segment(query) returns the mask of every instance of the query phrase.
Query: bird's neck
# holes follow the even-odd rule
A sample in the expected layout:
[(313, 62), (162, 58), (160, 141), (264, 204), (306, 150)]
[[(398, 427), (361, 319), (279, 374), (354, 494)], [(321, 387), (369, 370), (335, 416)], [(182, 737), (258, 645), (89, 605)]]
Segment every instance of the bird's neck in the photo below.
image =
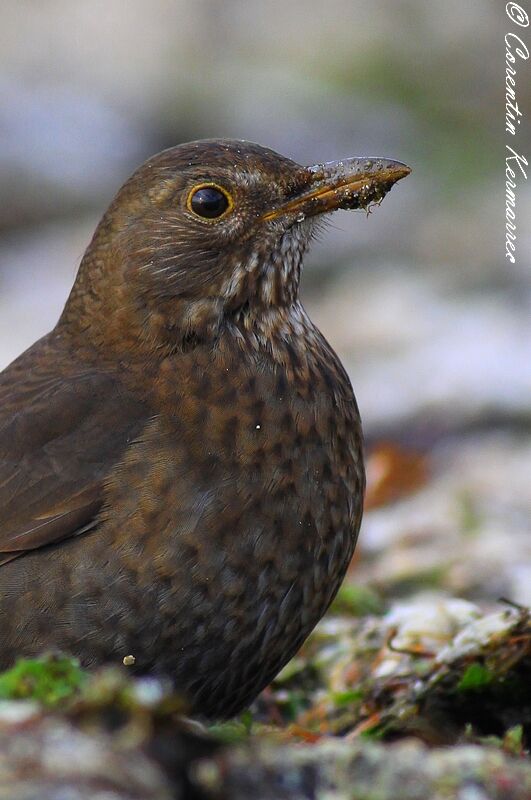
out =
[(291, 304), (278, 306), (268, 305), (260, 305), (243, 308), (236, 313), (227, 317), (224, 322), (224, 327), (228, 335), (233, 337), (237, 341), (243, 341), (251, 348), (256, 351), (265, 351), (273, 354), (280, 349), (296, 345), (302, 347), (309, 344), (316, 336), (317, 330), (309, 318), (299, 300), (295, 299)]
[(58, 330), (73, 340), (76, 347), (83, 345), (97, 350), (111, 358), (142, 360), (213, 344), (222, 332), (238, 342), (246, 342), (253, 352), (269, 353), (283, 361), (291, 348), (303, 347), (315, 337), (315, 330), (298, 299), (298, 287), (304, 247), (284, 244), (277, 252), (251, 253), (251, 260), (242, 261), (214, 294), (194, 298), (189, 296), (166, 296), (148, 291), (143, 293), (134, 288), (128, 278), (127, 264), (113, 234), (112, 219), (103, 218), (82, 260), (76, 280), (58, 325)]

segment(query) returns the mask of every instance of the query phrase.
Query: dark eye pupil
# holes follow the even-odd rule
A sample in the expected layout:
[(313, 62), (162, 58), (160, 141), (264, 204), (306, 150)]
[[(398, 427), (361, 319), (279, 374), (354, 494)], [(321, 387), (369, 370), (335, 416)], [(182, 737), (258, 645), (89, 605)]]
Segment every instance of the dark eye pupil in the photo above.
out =
[(226, 210), (229, 204), (228, 200), (224, 193), (213, 187), (204, 187), (197, 190), (193, 195), (190, 201), (191, 209), (198, 215), (205, 218), (215, 218), (221, 216)]

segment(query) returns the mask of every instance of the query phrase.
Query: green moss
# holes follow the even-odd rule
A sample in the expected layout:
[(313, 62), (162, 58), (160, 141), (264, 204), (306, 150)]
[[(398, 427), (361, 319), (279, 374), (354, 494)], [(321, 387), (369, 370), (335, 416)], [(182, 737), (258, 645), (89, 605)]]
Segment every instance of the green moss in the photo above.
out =
[(209, 733), (218, 741), (224, 744), (236, 744), (249, 739), (250, 733), (248, 726), (238, 719), (225, 722), (215, 723), (208, 726)]
[(481, 689), (489, 685), (493, 682), (495, 675), (486, 667), (479, 662), (475, 662), (469, 665), (468, 665), (457, 686), (457, 690), (465, 692), (468, 691)]
[(522, 724), (517, 724), (506, 731), (503, 740), (503, 749), (507, 752), (520, 757), (524, 751), (524, 732)]
[(363, 699), (363, 691), (360, 689), (354, 689), (341, 692), (333, 693), (331, 697), (335, 707), (342, 707), (349, 706)]
[(49, 707), (57, 706), (77, 693), (87, 678), (86, 674), (80, 667), (76, 660), (58, 656), (45, 656), (37, 659), (22, 659), (17, 662), (14, 667), (0, 675), (0, 699), (16, 700), (21, 699), (31, 699)]

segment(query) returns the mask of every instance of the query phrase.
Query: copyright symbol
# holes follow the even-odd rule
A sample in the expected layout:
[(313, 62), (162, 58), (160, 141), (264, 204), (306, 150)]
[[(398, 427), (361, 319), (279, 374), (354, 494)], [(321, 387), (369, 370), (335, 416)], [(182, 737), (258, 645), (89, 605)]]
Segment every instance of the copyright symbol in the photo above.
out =
[(521, 27), (529, 27), (529, 18), (526, 12), (518, 3), (514, 2), (508, 2), (506, 5), (506, 12), (510, 19), (515, 23)]

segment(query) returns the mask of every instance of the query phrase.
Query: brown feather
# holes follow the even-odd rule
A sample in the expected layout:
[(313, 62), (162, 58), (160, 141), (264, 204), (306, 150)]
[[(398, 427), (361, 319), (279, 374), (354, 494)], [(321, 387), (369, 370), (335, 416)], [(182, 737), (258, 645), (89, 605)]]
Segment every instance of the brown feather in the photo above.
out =
[(27, 551), (59, 541), (91, 526), (102, 506), (104, 480), (130, 441), (143, 427), (147, 418), (145, 404), (136, 400), (115, 371), (99, 371), (71, 359), (61, 340), (52, 334), (35, 344), (0, 375), (0, 564)]

